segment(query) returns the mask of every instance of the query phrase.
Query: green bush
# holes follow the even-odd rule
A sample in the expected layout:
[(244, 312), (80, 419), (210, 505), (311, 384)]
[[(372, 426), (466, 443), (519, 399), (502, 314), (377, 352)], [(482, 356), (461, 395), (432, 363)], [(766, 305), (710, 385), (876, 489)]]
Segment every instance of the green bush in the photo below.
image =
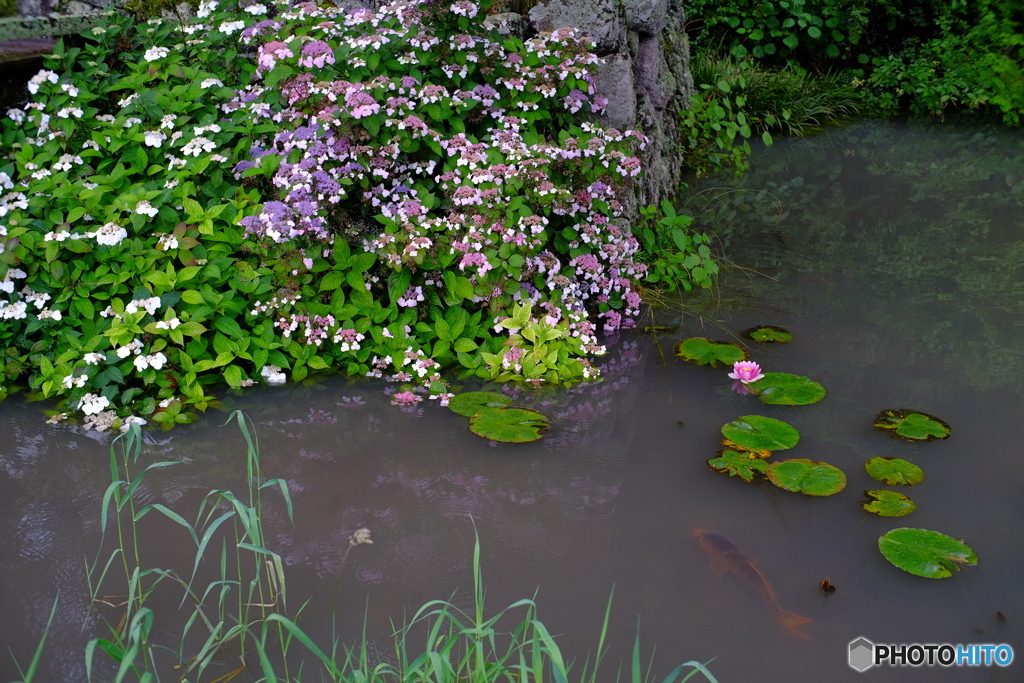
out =
[(483, 29), (480, 7), (460, 1), (345, 13), (332, 8), (203, 3), (190, 23), (152, 18), (142, 24), (120, 14), (89, 32), (83, 49), (60, 46), (29, 87), (37, 99), (4, 120), (0, 208), (0, 276), (4, 388), (29, 386), (33, 397), (58, 399), (58, 420), (81, 410), (89, 428), (108, 429), (147, 419), (168, 427), (211, 405), (216, 388), (305, 380), (310, 373), (334, 371), (401, 382), (396, 404), (449, 396), (440, 370), (451, 367), (464, 375), (555, 383), (593, 379), (597, 329), (625, 326), (640, 310), (635, 284), (647, 269), (633, 258), (639, 244), (621, 224), (621, 197), (641, 171), (633, 150), (645, 137), (579, 121), (598, 104), (588, 96), (594, 56), (570, 28), (522, 42)]

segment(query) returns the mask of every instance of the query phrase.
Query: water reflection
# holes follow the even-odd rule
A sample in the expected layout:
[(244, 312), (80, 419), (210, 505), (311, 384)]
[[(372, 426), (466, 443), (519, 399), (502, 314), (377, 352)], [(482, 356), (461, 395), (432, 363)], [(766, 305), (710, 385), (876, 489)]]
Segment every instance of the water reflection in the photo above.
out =
[[(877, 642), (1019, 642), (1024, 597), (1018, 584), (1024, 514), (1024, 465), (1006, 435), (1020, 421), (1022, 364), (1021, 187), (1020, 134), (870, 124), (809, 140), (781, 142), (760, 157), (742, 187), (704, 190), (702, 220), (718, 228), (732, 260), (771, 277), (734, 272), (722, 288), (723, 309), (684, 317), (681, 330), (658, 339), (628, 336), (613, 346), (600, 384), (541, 394), (519, 392), (516, 402), (551, 415), (555, 429), (543, 441), (518, 446), (493, 444), (470, 433), (464, 419), (430, 404), (405, 411), (390, 405), (381, 385), (330, 380), (323, 385), (258, 391), (226, 399), (254, 419), (263, 457), (263, 478), (284, 478), (295, 504), (294, 526), (273, 488), (263, 498), (270, 544), (286, 561), (291, 605), (311, 599), (302, 625), (328, 642), (335, 601), (343, 640), (360, 633), (368, 597), (367, 632), (383, 653), (392, 625), (428, 599), (449, 597), (468, 608), (474, 522), (480, 534), (489, 607), (496, 610), (539, 589), (540, 617), (580, 662), (594, 647), (608, 594), (615, 584), (609, 662), (628, 657), (639, 616), (646, 649), (658, 645), (654, 669), (659, 678), (686, 659), (709, 660), (721, 680), (854, 681), (859, 675), (846, 665), (846, 643), (861, 635)], [(61, 600), (41, 680), (83, 680), (83, 644), (118, 618), (116, 610), (89, 611), (83, 566), (98, 552), (100, 499), (109, 481), (108, 445), (66, 427), (45, 425), (36, 406), (7, 400), (0, 410), (0, 567), (8, 594), (0, 636), (25, 663), (30, 658), (58, 589)], [(821, 501), (728, 479), (706, 469), (725, 422), (752, 412), (786, 420), (802, 432), (793, 456), (825, 460), (848, 472), (848, 490)], [(183, 464), (154, 472), (139, 490), (140, 500), (163, 503), (191, 519), (207, 491), (244, 487), (244, 442), (220, 415), (200, 424), (147, 435), (146, 461), (173, 460)], [(791, 345), (753, 351), (763, 369), (808, 375), (828, 387), (827, 399), (807, 408), (769, 407), (730, 391), (725, 371), (691, 367), (662, 355), (683, 335), (716, 337), (763, 323), (784, 326), (797, 336)], [(878, 535), (897, 526), (928, 527), (965, 540), (978, 552), (982, 564), (944, 582), (919, 579), (893, 568), (876, 550)], [(786, 636), (760, 598), (738, 582), (714, 576), (693, 534), (700, 527), (726, 534), (756, 562), (786, 609), (807, 618), (808, 643)], [(908, 492), (919, 510), (896, 523), (862, 513), (859, 492), (877, 486), (863, 471), (864, 460), (875, 455), (909, 458), (925, 469), (926, 481)], [(900, 443), (870, 429), (873, 415), (885, 407), (910, 407), (946, 418), (955, 430), (948, 442)], [(190, 570), (194, 546), (181, 528), (149, 517), (144, 563)], [(1015, 680), (1007, 671), (872, 670), (879, 681)], [(161, 638), (176, 631), (178, 594), (155, 600)], [(372, 528), (374, 544), (347, 552), (349, 536), (360, 527)], [(17, 676), (11, 661), (0, 656), (0, 678)], [(838, 590), (826, 598), (817, 586), (827, 576)]]

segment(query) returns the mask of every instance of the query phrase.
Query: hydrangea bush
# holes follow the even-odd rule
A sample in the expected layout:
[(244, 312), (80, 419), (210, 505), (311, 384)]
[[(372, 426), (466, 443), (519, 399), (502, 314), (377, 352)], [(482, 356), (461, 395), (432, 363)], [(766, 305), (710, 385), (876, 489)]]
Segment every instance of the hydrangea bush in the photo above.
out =
[(590, 358), (603, 352), (596, 333), (629, 326), (640, 305), (634, 283), (645, 273), (618, 201), (639, 175), (642, 134), (599, 127), (581, 117), (601, 109), (592, 87), (597, 59), (573, 29), (563, 29), (524, 42), (483, 28), (484, 6), (459, 2), (398, 2), (376, 11), (300, 6), (203, 2), (192, 22), (151, 19), (143, 24), (118, 15), (88, 33), (84, 49), (58, 48), (29, 86), (35, 100), (4, 119), (0, 187), (0, 349), (4, 355), (3, 387), (28, 386), (35, 397), (60, 399), (58, 419), (80, 411), (91, 428), (104, 429), (150, 419), (167, 426), (190, 420), (186, 405), (205, 411), (215, 387), (304, 380), (310, 372), (333, 370), (401, 382), (396, 403), (448, 397), (443, 368), (488, 379), (567, 383), (596, 377)]

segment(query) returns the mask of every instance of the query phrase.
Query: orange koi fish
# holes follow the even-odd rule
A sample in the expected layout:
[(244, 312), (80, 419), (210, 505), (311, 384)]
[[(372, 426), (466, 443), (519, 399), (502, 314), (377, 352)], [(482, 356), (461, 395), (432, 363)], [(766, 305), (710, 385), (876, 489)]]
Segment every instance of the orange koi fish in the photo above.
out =
[(782, 609), (770, 584), (758, 568), (754, 560), (740, 549), (735, 543), (723, 534), (707, 529), (697, 529), (694, 534), (704, 551), (710, 555), (712, 560), (711, 567), (713, 574), (720, 576), (730, 571), (758, 593), (775, 614), (776, 619), (786, 632), (796, 638), (809, 639), (809, 636), (799, 629), (800, 625), (813, 621), (788, 612)]

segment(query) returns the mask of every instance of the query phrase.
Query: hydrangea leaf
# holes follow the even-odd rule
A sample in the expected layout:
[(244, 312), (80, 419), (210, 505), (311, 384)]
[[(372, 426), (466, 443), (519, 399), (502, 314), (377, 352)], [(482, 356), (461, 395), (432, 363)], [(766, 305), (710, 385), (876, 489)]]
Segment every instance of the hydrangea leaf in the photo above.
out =
[(704, 338), (696, 337), (686, 339), (677, 343), (674, 348), (674, 354), (683, 361), (697, 365), (709, 365), (716, 368), (719, 364), (730, 366), (737, 362), (747, 360), (749, 356), (745, 348), (730, 342), (712, 341)]
[(792, 426), (782, 421), (757, 415), (750, 415), (741, 417), (723, 426), (721, 431), (726, 438), (746, 449), (775, 451), (794, 447), (799, 442), (799, 432)]
[(741, 336), (752, 341), (762, 343), (778, 343), (782, 344), (791, 342), (794, 336), (788, 331), (780, 327), (772, 326), (758, 326), (741, 332)]
[(924, 478), (923, 470), (918, 466), (903, 459), (875, 457), (868, 460), (865, 465), (867, 473), (875, 479), (889, 485), (915, 485), (921, 483)]
[(879, 429), (889, 431), (893, 436), (912, 441), (926, 441), (948, 438), (951, 432), (949, 424), (937, 417), (917, 411), (908, 409), (887, 409), (880, 412), (874, 420), (874, 426)]
[(884, 557), (896, 566), (910, 573), (927, 578), (942, 578), (949, 577), (963, 565), (975, 565), (979, 562), (975, 551), (963, 542), (938, 532), (924, 529), (898, 528), (884, 534), (879, 538), (878, 547)]
[(748, 386), (755, 391), (762, 402), (773, 405), (806, 405), (815, 403), (824, 398), (826, 391), (822, 385), (806, 377), (787, 373), (766, 373), (763, 379), (753, 382)]
[(475, 434), (496, 441), (511, 443), (520, 443), (539, 440), (550, 425), (547, 416), (532, 410), (517, 408), (485, 408), (471, 418), (470, 427)]
[(906, 496), (895, 491), (883, 490), (869, 490), (864, 493), (870, 499), (860, 504), (867, 511), (883, 517), (901, 517), (909, 514), (916, 509), (916, 504)]
[(833, 466), (822, 462), (813, 462), (808, 459), (792, 459), (772, 463), (768, 466), (767, 475), (770, 481), (777, 486), (786, 490), (802, 493), (813, 496), (826, 496), (835, 494), (844, 489), (847, 481), (845, 473)]
[(494, 392), (482, 391), (461, 393), (449, 399), (448, 408), (458, 414), (470, 418), (487, 408), (493, 408), (506, 407), (512, 403), (512, 399), (506, 395)]
[(724, 450), (716, 457), (705, 462), (713, 470), (734, 477), (738, 477), (747, 482), (752, 482), (757, 474), (765, 475), (768, 466), (765, 461), (748, 452), (740, 452), (733, 450)]

